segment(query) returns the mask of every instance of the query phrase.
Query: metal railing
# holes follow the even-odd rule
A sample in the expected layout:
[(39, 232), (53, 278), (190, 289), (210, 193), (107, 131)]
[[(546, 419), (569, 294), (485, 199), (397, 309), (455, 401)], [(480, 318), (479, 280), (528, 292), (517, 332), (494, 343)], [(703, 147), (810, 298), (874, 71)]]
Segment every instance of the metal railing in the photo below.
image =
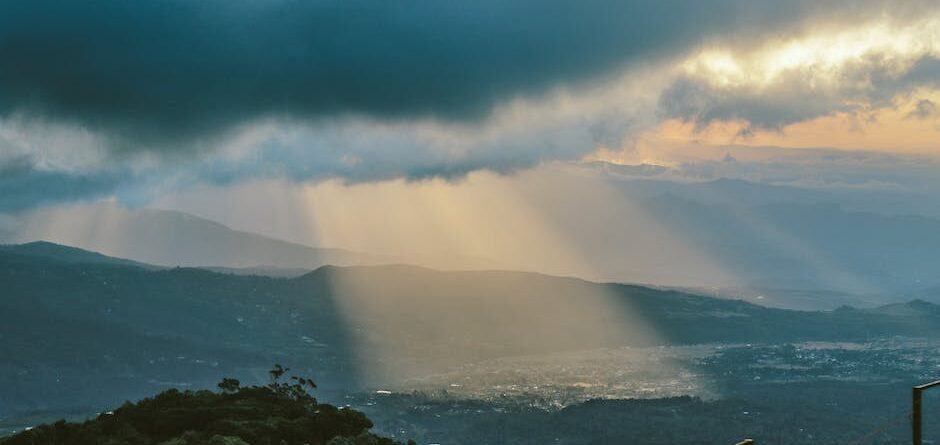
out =
[(912, 445), (922, 445), (922, 393), (926, 390), (940, 385), (940, 380), (912, 387), (912, 410), (911, 414), (912, 436)]

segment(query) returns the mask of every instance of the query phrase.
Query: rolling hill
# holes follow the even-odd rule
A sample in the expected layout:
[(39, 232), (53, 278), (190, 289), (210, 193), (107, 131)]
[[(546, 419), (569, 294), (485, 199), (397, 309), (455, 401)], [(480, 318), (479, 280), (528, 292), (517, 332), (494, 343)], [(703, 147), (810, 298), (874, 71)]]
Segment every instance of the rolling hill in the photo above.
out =
[(62, 246), (42, 245), (43, 255), (25, 254), (36, 248), (14, 247), (0, 248), (0, 280), (4, 288), (0, 306), (0, 380), (19, 384), (0, 387), (0, 414), (80, 406), (101, 407), (150, 394), (166, 386), (198, 387), (212, 384), (220, 374), (236, 376), (246, 382), (259, 381), (272, 362), (283, 363), (316, 377), (326, 391), (366, 387), (447, 370), (461, 365), (494, 358), (608, 347), (712, 343), (749, 343), (815, 340), (864, 340), (886, 335), (940, 337), (940, 307), (920, 301), (877, 309), (842, 308), (834, 311), (806, 312), (768, 308), (740, 301), (705, 297), (677, 291), (618, 284), (602, 284), (530, 273), (493, 271), (443, 272), (411, 266), (323, 267), (297, 278), (238, 276), (190, 268), (154, 269), (113, 262)]
[(71, 263), (78, 263), (111, 265), (132, 266), (147, 269), (158, 269), (159, 267), (135, 261), (113, 257), (77, 248), (44, 241), (37, 241), (23, 244), (0, 245), (0, 253), (46, 258), (50, 260)]

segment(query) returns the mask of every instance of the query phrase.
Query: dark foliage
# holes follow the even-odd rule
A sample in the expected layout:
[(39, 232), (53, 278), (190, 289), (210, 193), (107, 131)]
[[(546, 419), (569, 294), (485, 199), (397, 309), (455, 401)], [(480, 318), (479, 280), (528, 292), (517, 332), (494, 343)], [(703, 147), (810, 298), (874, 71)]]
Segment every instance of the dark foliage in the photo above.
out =
[(287, 384), (279, 380), (289, 370), (278, 365), (271, 373), (273, 382), (266, 386), (240, 387), (236, 379), (225, 378), (219, 385), (223, 392), (169, 390), (133, 404), (128, 402), (119, 408), (82, 423), (58, 422), (41, 426), (1, 440), (1, 445), (43, 445), (47, 444), (94, 445), (100, 444), (155, 445), (290, 445), (294, 444), (373, 445), (401, 445), (393, 440), (376, 436), (368, 431), (374, 425), (362, 412), (319, 403), (307, 390), (316, 386), (311, 379), (292, 377)]

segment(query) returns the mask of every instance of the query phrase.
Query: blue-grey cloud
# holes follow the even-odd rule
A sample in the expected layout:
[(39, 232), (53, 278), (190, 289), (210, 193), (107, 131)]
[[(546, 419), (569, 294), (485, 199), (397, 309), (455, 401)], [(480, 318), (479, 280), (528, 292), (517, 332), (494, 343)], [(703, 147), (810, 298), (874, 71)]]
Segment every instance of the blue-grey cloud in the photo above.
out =
[[(664, 117), (693, 121), (702, 128), (715, 121), (742, 120), (755, 128), (770, 129), (778, 129), (786, 125), (841, 111), (847, 111), (857, 104), (847, 103), (843, 98), (824, 91), (819, 91), (796, 77), (781, 83), (771, 90), (756, 91), (745, 88), (735, 89), (714, 86), (705, 81), (687, 77), (680, 77), (660, 96), (660, 109)], [(741, 136), (747, 136), (753, 131), (746, 127)]]
[(917, 103), (914, 110), (909, 113), (907, 117), (921, 119), (927, 119), (937, 115), (939, 111), (936, 103), (928, 99), (920, 99)]
[[(661, 115), (666, 118), (678, 118), (696, 123), (700, 127), (719, 121), (742, 120), (754, 128), (778, 130), (788, 125), (840, 112), (850, 113), (894, 106), (893, 102), (899, 95), (908, 94), (919, 88), (940, 88), (940, 59), (930, 55), (921, 56), (908, 67), (897, 72), (899, 68), (883, 61), (881, 55), (874, 55), (843, 65), (836, 81), (829, 83), (816, 80), (811, 72), (795, 69), (780, 76), (771, 85), (756, 87), (749, 85), (715, 85), (706, 78), (688, 75), (679, 77), (661, 94), (659, 106)], [(744, 133), (752, 130), (745, 127)], [(930, 107), (926, 104), (918, 107)]]
[(92, 174), (66, 173), (54, 171), (44, 171), (24, 161), (16, 161), (0, 167), (0, 213), (17, 211), (43, 205), (50, 205), (65, 202), (94, 199), (111, 195), (122, 184), (129, 178), (121, 174), (96, 172)]
[[(614, 86), (639, 69), (685, 57), (690, 50), (714, 41), (737, 47), (818, 20), (833, 21), (883, 10), (883, 0), (797, 0), (785, 2), (742, 0), (681, 1), (589, 0), (574, 2), (555, 0), (488, 1), (416, 0), (405, 2), (368, 2), (357, 0), (200, 0), (86, 1), (35, 0), (26, 2), (0, 2), (0, 203), (0, 211), (58, 202), (116, 196), (127, 203), (144, 202), (151, 196), (204, 183), (225, 185), (252, 179), (285, 178), (299, 182), (338, 178), (353, 182), (440, 177), (452, 179), (480, 169), (508, 173), (547, 161), (577, 159), (600, 144), (616, 146), (649, 112), (637, 112), (637, 99), (583, 87)], [(673, 87), (663, 98), (675, 98), (673, 114), (714, 118), (743, 113), (767, 125), (831, 111), (836, 101), (821, 102), (816, 92), (791, 96), (771, 107), (759, 96), (715, 105), (713, 92), (691, 80)], [(604, 95), (604, 105), (551, 114), (553, 95), (561, 91), (587, 103)], [(243, 134), (261, 127), (275, 127), (243, 150), (231, 149)], [(907, 73), (915, 84), (930, 76), (935, 68), (927, 63)], [(501, 107), (521, 98), (529, 111), (500, 114)]]
[[(117, 136), (116, 147), (127, 149), (192, 147), (180, 141), (210, 137), (232, 126), (260, 117), (312, 118), (342, 114), (361, 114), (387, 119), (426, 117), (454, 120), (480, 119), (499, 103), (514, 97), (536, 95), (559, 85), (574, 85), (607, 75), (636, 60), (648, 61), (676, 53), (715, 35), (735, 32), (757, 34), (821, 10), (820, 1), (759, 2), (739, 0), (681, 1), (586, 0), (577, 2), (536, 0), (463, 2), (447, 0), (420, 0), (404, 2), (271, 0), (265, 2), (245, 0), (84, 1), (37, 0), (0, 3), (0, 115), (16, 113), (66, 121)], [(859, 2), (825, 1), (830, 11)]]

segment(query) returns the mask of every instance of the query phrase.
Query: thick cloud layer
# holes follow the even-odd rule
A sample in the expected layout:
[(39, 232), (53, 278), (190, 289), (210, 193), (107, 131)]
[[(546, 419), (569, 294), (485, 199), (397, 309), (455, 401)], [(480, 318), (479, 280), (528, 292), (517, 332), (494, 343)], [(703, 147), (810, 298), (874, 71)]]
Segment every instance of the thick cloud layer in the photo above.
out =
[(763, 31), (781, 23), (789, 23), (815, 9), (810, 1), (766, 2), (715, 0), (705, 2), (594, 0), (572, 2), (562, 1), (464, 2), (444, 0), (423, 0), (406, 2), (253, 0), (153, 1), (94, 0), (85, 2), (39, 0), (0, 3), (0, 114), (23, 113), (58, 119), (123, 136), (122, 149), (190, 147), (179, 140), (208, 137), (233, 125), (260, 117), (279, 116), (306, 118), (350, 113), (397, 119), (420, 117), (463, 120), (483, 118), (494, 105), (514, 97), (538, 94), (554, 86), (576, 84), (608, 74), (630, 62), (668, 56), (717, 33)]
[[(369, 2), (354, 0), (168, 0), (154, 1), (94, 0), (83, 2), (36, 0), (0, 4), (0, 211), (20, 209), (44, 203), (115, 196), (126, 201), (144, 201), (160, 193), (201, 183), (228, 184), (254, 179), (377, 181), (391, 179), (457, 178), (476, 170), (510, 172), (557, 160), (576, 160), (600, 146), (619, 148), (636, 133), (656, 125), (661, 117), (707, 122), (739, 118), (761, 127), (772, 127), (848, 109), (861, 101), (884, 104), (898, 91), (937, 83), (937, 57), (927, 57), (900, 73), (874, 59), (845, 73), (874, 76), (868, 87), (808, 87), (803, 71), (785, 72), (771, 85), (717, 84), (710, 78), (676, 70), (685, 60), (713, 46), (744, 54), (794, 35), (812, 34), (821, 23), (835, 28), (887, 16), (903, 24), (932, 0), (909, 0), (901, 6), (880, 0), (706, 1), (562, 0)], [(928, 100), (912, 116), (924, 119), (935, 113)]]
[[(893, 75), (884, 66), (871, 66), (859, 67), (843, 74), (846, 78), (844, 82), (834, 87), (816, 85), (802, 73), (791, 72), (771, 86), (759, 89), (745, 87), (737, 88), (711, 85), (698, 79), (681, 77), (665, 91), (661, 98), (660, 107), (665, 116), (693, 121), (702, 126), (718, 121), (741, 120), (756, 128), (778, 130), (788, 125), (840, 112), (851, 113), (857, 111), (891, 106), (897, 94), (907, 93), (917, 88), (940, 88), (940, 59), (925, 57), (901, 75)], [(861, 82), (852, 82), (853, 79), (865, 79)]]
[(892, 107), (899, 96), (908, 95), (920, 89), (934, 90), (940, 88), (940, 13), (929, 8), (921, 19), (889, 20), (878, 16), (844, 30), (835, 30), (826, 35), (775, 42), (753, 51), (704, 52), (686, 64), (686, 68), (661, 95), (660, 108), (665, 117), (677, 117), (704, 126), (717, 121), (740, 120), (758, 129), (780, 129), (788, 125), (840, 112), (847, 113)]

